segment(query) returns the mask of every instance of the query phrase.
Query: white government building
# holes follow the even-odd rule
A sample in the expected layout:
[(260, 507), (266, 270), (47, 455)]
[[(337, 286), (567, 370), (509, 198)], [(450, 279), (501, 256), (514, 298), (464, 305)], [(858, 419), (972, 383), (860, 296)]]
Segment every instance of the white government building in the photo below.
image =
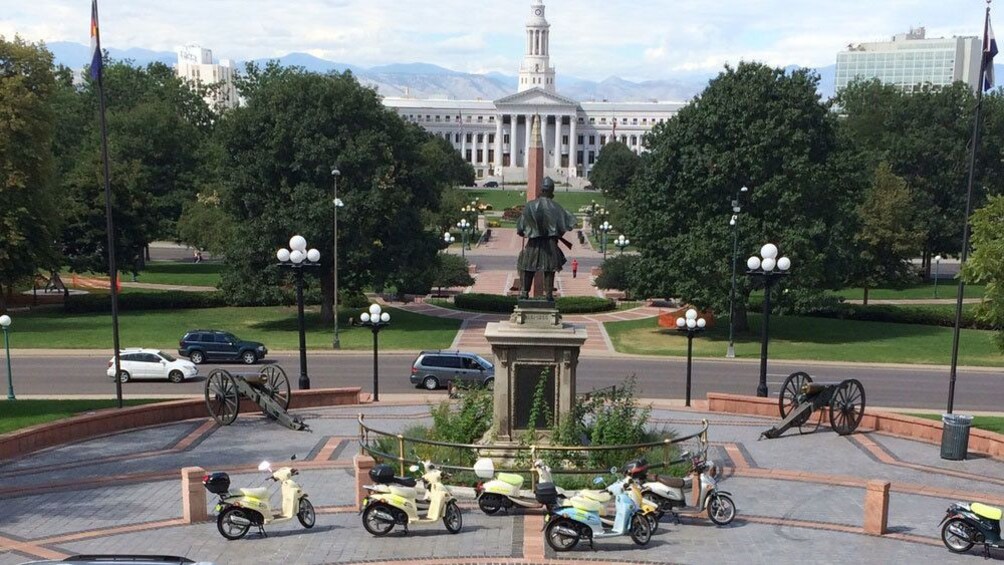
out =
[(542, 122), (541, 131), (545, 149), (545, 174), (559, 182), (587, 176), (602, 146), (617, 139), (639, 153), (643, 150), (643, 138), (656, 124), (668, 120), (686, 104), (675, 102), (578, 102), (555, 92), (555, 69), (550, 64), (549, 38), (550, 26), (545, 17), (545, 7), (542, 0), (533, 0), (526, 26), (526, 54), (520, 67), (518, 92), (496, 100), (443, 100), (385, 97), (382, 102), (402, 117), (451, 142), (467, 162), (472, 164), (479, 179), (500, 177), (504, 180), (522, 181), (526, 179), (525, 169), (533, 115), (540, 114)]
[(214, 64), (212, 51), (195, 44), (189, 44), (176, 48), (178, 59), (175, 69), (176, 75), (194, 84), (208, 86), (215, 85), (215, 91), (205, 96), (206, 102), (212, 106), (217, 106), (228, 109), (238, 107), (239, 99), (234, 81), (235, 73), (235, 67), (232, 61), (224, 59)]

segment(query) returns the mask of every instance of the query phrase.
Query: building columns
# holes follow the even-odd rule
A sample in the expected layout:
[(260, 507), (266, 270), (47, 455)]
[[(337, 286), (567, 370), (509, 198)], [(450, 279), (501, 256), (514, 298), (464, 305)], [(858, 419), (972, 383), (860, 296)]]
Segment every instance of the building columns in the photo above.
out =
[(530, 137), (532, 126), (533, 115), (527, 114), (525, 117), (525, 142), (523, 148), (523, 167), (528, 167), (529, 159), (529, 149), (531, 140)]
[(557, 169), (561, 169), (561, 142), (562, 124), (563, 116), (559, 115), (555, 115), (555, 129), (554, 152), (553, 168)]
[(501, 168), (504, 162), (502, 150), (503, 144), (502, 145), (503, 125), (503, 116), (499, 115), (496, 119), (496, 128), (494, 150), (494, 162), (496, 171), (492, 171), (497, 175), (498, 173), (497, 169)]
[(577, 115), (573, 114), (570, 118), (569, 151), (569, 176), (577, 176), (577, 138), (576, 133)]
[(462, 159), (467, 163), (466, 151), (467, 147), (466, 140), (466, 131), (465, 133), (462, 124), (460, 128), (461, 144), (461, 151)]

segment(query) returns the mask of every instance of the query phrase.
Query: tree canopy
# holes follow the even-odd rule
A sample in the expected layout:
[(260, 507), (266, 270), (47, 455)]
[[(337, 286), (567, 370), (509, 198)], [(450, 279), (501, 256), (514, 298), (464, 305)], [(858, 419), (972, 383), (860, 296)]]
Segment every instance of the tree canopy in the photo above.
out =
[(996, 195), (990, 197), (986, 205), (972, 215), (972, 252), (963, 268), (962, 275), (966, 283), (986, 285), (985, 298), (978, 311), (980, 316), (995, 327), (999, 328), (995, 336), (995, 342), (1004, 353), (1004, 196)]
[(601, 148), (594, 165), (589, 174), (589, 179), (594, 187), (602, 191), (609, 199), (620, 200), (625, 196), (629, 184), (640, 166), (641, 158), (624, 143), (615, 141), (605, 145)]

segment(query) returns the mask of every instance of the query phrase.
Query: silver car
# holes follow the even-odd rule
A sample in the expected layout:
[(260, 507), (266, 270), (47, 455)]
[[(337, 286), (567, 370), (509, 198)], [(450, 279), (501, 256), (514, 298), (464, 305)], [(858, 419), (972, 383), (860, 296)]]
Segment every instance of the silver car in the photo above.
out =
[(415, 385), (430, 390), (434, 390), (447, 386), (452, 382), (481, 385), (493, 389), (495, 373), (494, 364), (477, 354), (457, 351), (422, 351), (412, 365), (410, 382)]

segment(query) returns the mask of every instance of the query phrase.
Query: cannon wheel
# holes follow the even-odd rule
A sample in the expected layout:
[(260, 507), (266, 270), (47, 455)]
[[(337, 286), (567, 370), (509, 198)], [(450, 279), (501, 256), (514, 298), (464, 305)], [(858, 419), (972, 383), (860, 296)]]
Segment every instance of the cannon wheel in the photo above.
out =
[[(795, 372), (788, 376), (784, 382), (781, 389), (778, 402), (780, 414), (782, 419), (786, 418), (789, 413), (798, 406), (798, 398), (801, 393), (802, 386), (813, 382), (811, 376), (804, 372)], [(810, 419), (811, 413), (791, 423), (794, 425), (800, 427)]]
[(206, 382), (205, 399), (208, 410), (211, 416), (221, 425), (229, 425), (238, 417), (240, 403), (240, 397), (235, 378), (226, 371), (221, 369), (215, 369), (209, 375)]
[(840, 435), (846, 435), (855, 431), (862, 419), (865, 407), (865, 392), (860, 382), (855, 379), (847, 379), (840, 383), (830, 402), (830, 419), (832, 428)]
[(260, 374), (265, 378), (262, 387), (284, 410), (288, 409), (290, 401), (290, 383), (288, 377), (283, 369), (276, 365), (269, 365), (262, 368)]

